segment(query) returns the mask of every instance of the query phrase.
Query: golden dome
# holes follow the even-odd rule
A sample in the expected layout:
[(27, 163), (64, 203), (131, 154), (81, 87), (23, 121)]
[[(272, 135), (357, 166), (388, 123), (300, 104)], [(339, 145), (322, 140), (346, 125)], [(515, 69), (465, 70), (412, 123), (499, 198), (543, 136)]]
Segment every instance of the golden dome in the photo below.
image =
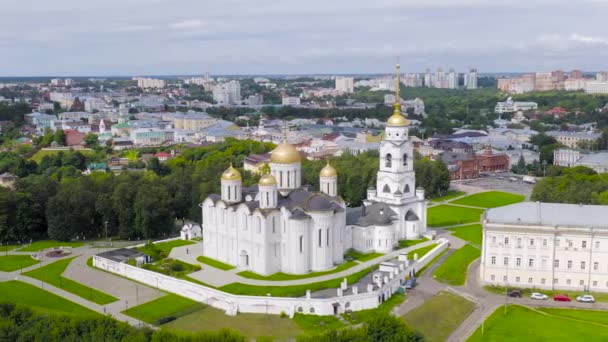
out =
[(326, 166), (320, 171), (320, 177), (337, 177), (337, 170), (332, 166), (328, 162)]
[(301, 162), (301, 158), (299, 152), (291, 145), (286, 142), (283, 142), (272, 151), (271, 156), (271, 162), (281, 164), (292, 164)]
[(240, 180), (242, 179), (241, 174), (238, 170), (231, 165), (230, 166), (230, 167), (223, 172), (221, 178), (223, 180)]
[(277, 181), (275, 177), (272, 174), (268, 173), (266, 174), (264, 174), (260, 179), (258, 184), (262, 186), (268, 186), (277, 185)]

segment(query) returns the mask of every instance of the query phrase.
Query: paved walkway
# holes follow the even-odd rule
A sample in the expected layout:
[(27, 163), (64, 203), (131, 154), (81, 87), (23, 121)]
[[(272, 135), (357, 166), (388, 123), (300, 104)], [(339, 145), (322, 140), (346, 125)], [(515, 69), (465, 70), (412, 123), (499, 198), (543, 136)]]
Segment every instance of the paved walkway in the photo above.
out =
[[(72, 255), (67, 258), (77, 256), (68, 266), (62, 276), (68, 278), (111, 295), (120, 300), (106, 305), (100, 305), (75, 295), (62, 289), (37, 279), (21, 274), (42, 267), (61, 259), (44, 257), (40, 263), (12, 272), (0, 272), (0, 282), (16, 280), (28, 283), (102, 314), (109, 314), (117, 320), (123, 321), (135, 326), (153, 326), (121, 313), (126, 308), (138, 305), (165, 295), (165, 293), (149, 287), (109, 273), (94, 269), (86, 265), (86, 262), (91, 255), (101, 252), (103, 249), (86, 247), (72, 248)], [(8, 254), (16, 255), (33, 254), (32, 252), (9, 252)]]
[(202, 244), (191, 245), (173, 248), (169, 257), (193, 264), (197, 264), (201, 266), (203, 270), (189, 274), (189, 276), (202, 282), (218, 287), (236, 282), (253, 285), (264, 286), (281, 286), (300, 285), (346, 277), (355, 273), (384, 261), (395, 258), (401, 253), (406, 253), (438, 242), (431, 240), (414, 245), (410, 247), (390, 252), (374, 259), (362, 262), (346, 270), (316, 277), (282, 281), (259, 280), (246, 278), (242, 277), (237, 274), (241, 270), (235, 269), (228, 271), (223, 271), (208, 265), (199, 262), (195, 259), (203, 253)]

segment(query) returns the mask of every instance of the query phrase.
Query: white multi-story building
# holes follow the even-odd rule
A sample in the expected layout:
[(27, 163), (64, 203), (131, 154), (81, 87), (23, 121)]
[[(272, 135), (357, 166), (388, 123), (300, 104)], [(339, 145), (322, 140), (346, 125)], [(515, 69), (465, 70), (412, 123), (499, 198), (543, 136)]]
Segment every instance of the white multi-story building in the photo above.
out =
[(608, 72), (604, 71), (602, 72), (598, 72), (596, 75), (596, 81), (601, 82), (608, 82)]
[(495, 107), (495, 113), (509, 113), (518, 111), (535, 110), (538, 108), (538, 104), (534, 102), (523, 102), (515, 101), (510, 97), (504, 102), (498, 102)]
[(585, 92), (591, 94), (608, 94), (608, 81), (588, 81), (586, 84), (585, 88)]
[(454, 69), (450, 69), (448, 74), (447, 77), (447, 88), (452, 89), (454, 89), (458, 88), (459, 82), (458, 83), (459, 79), (458, 73), (455, 72)]
[(163, 80), (159, 79), (147, 78), (137, 77), (133, 79), (137, 81), (138, 87), (144, 89), (154, 88), (159, 89), (165, 88), (166, 84), (167, 83)]
[(471, 68), (468, 73), (464, 74), (464, 85), (466, 89), (477, 89), (478, 87), (478, 73), (476, 68)]
[(286, 96), (282, 98), (282, 105), (285, 106), (296, 106), (300, 105), (300, 97)]
[(592, 169), (599, 173), (604, 173), (608, 172), (608, 151), (584, 152), (572, 149), (558, 149), (554, 151), (554, 165), (567, 167), (584, 166)]
[(590, 80), (583, 78), (569, 78), (564, 81), (564, 90), (568, 91), (572, 91), (583, 90), (587, 88), (587, 84)]
[(396, 103), (394, 112), (387, 122), (386, 136), (380, 147), (380, 169), (377, 176), (377, 189), (369, 189), (367, 199), (361, 208), (349, 208), (339, 195), (337, 170), (329, 164), (320, 171), (318, 192), (302, 186), (302, 164), (299, 152), (285, 140), (271, 154), (269, 167), (270, 172), (262, 176), (257, 186), (243, 189), (241, 173), (231, 165), (221, 176), (221, 194), (213, 194), (206, 198), (202, 205), (203, 229), (203, 255), (263, 275), (279, 272), (294, 274), (328, 270), (344, 261), (344, 253), (351, 248), (367, 253), (375, 251), (385, 253), (392, 251), (399, 240), (420, 238), (426, 231), (426, 203), (423, 189), (415, 187), (415, 174), (413, 168), (413, 144), (408, 135), (409, 123), (400, 111), (400, 103)]
[(354, 78), (352, 77), (336, 77), (335, 80), (335, 89), (347, 93), (353, 93), (354, 91)]
[(221, 84), (215, 86), (213, 90), (213, 99), (219, 104), (240, 104), (241, 100), (241, 88), (239, 80), (233, 80), (228, 82)]
[(553, 131), (546, 131), (545, 134), (553, 137), (560, 143), (570, 148), (578, 148), (582, 143), (591, 147), (596, 144), (601, 135), (600, 133), (584, 132)]
[(487, 210), (483, 222), (483, 238), (480, 274), (483, 283), (490, 285), (535, 288), (551, 290), (593, 291), (608, 292), (608, 206), (527, 202)]

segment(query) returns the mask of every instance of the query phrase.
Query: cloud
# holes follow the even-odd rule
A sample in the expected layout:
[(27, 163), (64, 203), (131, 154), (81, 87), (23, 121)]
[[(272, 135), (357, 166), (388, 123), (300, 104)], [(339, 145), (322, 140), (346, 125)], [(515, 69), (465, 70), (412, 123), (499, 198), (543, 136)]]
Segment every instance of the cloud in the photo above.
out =
[(575, 42), (577, 42), (594, 45), (608, 45), (608, 38), (596, 36), (590, 36), (574, 33), (569, 36), (569, 39)]
[(171, 24), (170, 23), (170, 28), (175, 29), (183, 30), (198, 29), (203, 29), (207, 27), (207, 23), (204, 21), (196, 19), (189, 19), (191, 20), (186, 20), (175, 22)]

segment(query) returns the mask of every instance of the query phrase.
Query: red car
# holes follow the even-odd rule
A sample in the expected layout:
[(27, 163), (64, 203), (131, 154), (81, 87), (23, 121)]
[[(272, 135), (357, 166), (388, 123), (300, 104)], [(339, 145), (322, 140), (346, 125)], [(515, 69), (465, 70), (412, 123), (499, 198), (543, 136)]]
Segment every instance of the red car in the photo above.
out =
[(553, 296), (553, 300), (556, 301), (570, 302), (572, 300), (566, 295), (557, 294)]

